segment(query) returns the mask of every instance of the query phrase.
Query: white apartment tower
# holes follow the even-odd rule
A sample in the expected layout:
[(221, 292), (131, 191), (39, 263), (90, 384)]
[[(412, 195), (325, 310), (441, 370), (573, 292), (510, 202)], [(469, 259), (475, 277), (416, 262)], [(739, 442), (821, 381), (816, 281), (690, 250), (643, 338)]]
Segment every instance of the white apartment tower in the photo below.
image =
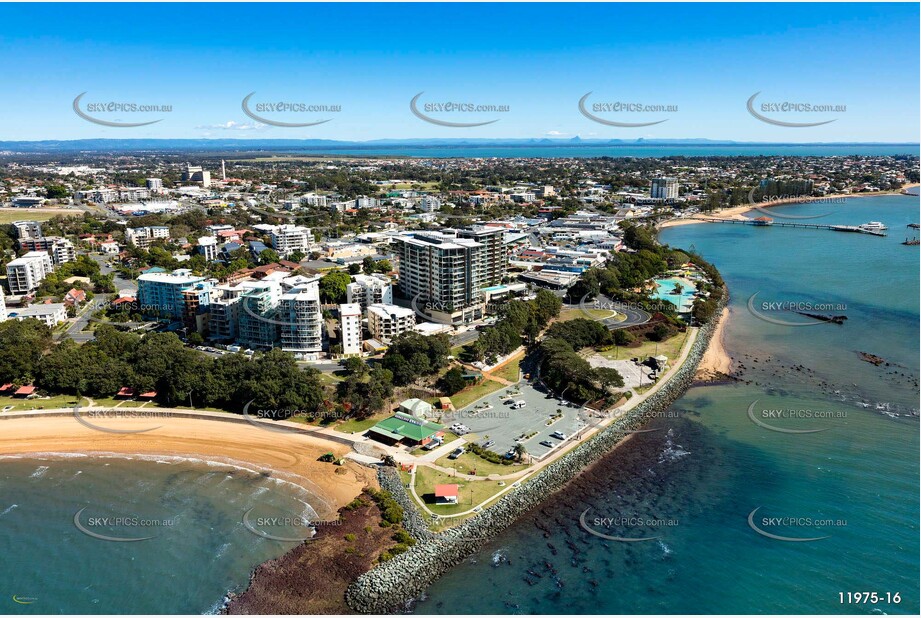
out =
[(351, 277), (352, 281), (347, 287), (347, 303), (352, 304), (358, 304), (363, 312), (372, 304), (393, 304), (391, 280), (385, 275), (381, 274), (367, 275), (358, 274)]
[(125, 229), (125, 236), (128, 243), (143, 249), (148, 248), (154, 240), (161, 239), (165, 239), (170, 237), (168, 226), (150, 226), (152, 227), (128, 228)]
[(506, 270), (507, 258), (503, 242), (503, 229), (480, 226), (469, 230), (459, 230), (455, 237), (439, 232), (425, 232), (395, 238), (396, 251), (399, 256), (399, 289), (402, 295), (434, 321), (449, 324), (469, 323), (483, 317), (485, 310), (481, 292), (482, 288), (499, 284)]
[(7, 264), (7, 280), (10, 291), (14, 294), (27, 294), (36, 290), (47, 275), (53, 271), (51, 257), (46, 251), (30, 251), (21, 257), (13, 260)]
[(320, 306), (318, 282), (312, 283), (295, 288), (281, 296), (276, 319), (281, 325), (281, 349), (292, 353), (297, 358), (303, 360), (317, 360), (322, 350), (323, 321)]
[(356, 355), (361, 353), (362, 337), (362, 309), (360, 305), (352, 303), (350, 304), (341, 304), (339, 308), (340, 320), (340, 330), (342, 350), (342, 355)]
[(313, 236), (311, 230), (308, 228), (291, 224), (283, 224), (281, 225), (273, 226), (269, 233), (271, 240), (272, 248), (279, 253), (281, 257), (286, 258), (296, 251), (300, 251), (304, 253), (308, 253), (313, 243)]
[(217, 257), (217, 239), (213, 236), (204, 236), (198, 238), (198, 247), (199, 251), (204, 257), (206, 261), (214, 261)]

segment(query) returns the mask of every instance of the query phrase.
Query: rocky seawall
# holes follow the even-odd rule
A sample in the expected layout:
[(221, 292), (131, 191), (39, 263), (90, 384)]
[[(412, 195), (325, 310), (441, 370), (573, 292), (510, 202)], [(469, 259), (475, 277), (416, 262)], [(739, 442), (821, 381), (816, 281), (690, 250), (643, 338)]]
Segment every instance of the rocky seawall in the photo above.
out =
[(561, 489), (582, 471), (609, 452), (633, 431), (643, 426), (649, 418), (661, 413), (685, 393), (694, 381), (697, 367), (718, 325), (718, 318), (729, 299), (725, 290), (712, 320), (700, 329), (684, 363), (666, 384), (622, 418), (523, 482), (519, 488), (508, 493), (491, 506), (459, 525), (440, 533), (431, 533), (407, 492), (396, 470), (391, 468), (380, 469), (380, 486), (390, 492), (404, 509), (404, 527), (420, 541), (409, 550), (361, 575), (346, 591), (346, 601), (351, 608), (359, 612), (385, 614), (398, 609), (423, 592), (431, 583), (510, 525), (522, 515), (542, 502), (551, 494)]

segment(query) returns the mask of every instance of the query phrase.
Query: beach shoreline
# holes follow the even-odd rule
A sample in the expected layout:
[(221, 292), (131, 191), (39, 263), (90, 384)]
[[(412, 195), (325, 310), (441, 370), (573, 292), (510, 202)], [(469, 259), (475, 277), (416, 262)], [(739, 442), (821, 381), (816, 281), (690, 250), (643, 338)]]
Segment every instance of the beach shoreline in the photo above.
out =
[(172, 458), (245, 468), (297, 486), (309, 495), (311, 506), (321, 518), (336, 517), (339, 509), (350, 502), (368, 486), (377, 487), (377, 481), (374, 472), (349, 459), (341, 466), (317, 461), (321, 455), (331, 452), (340, 458), (351, 449), (346, 446), (304, 434), (264, 430), (244, 423), (230, 423), (215, 419), (159, 416), (155, 418), (129, 418), (107, 419), (104, 426), (114, 429), (140, 432), (131, 434), (108, 433), (83, 426), (73, 417), (42, 414), (23, 414), (13, 418), (4, 418), (0, 435), (0, 457), (49, 457), (84, 456), (137, 458), (141, 459)]
[(725, 327), (729, 319), (730, 313), (729, 306), (723, 308), (717, 325), (698, 366), (695, 378), (701, 381), (712, 381), (732, 374), (732, 359), (725, 348)]
[(788, 198), (756, 204), (746, 204), (722, 209), (712, 213), (699, 215), (694, 218), (684, 218), (667, 220), (657, 225), (658, 229), (703, 223), (716, 219), (725, 219), (746, 220), (745, 215), (753, 211), (763, 209), (768, 211), (774, 207), (807, 203), (812, 202), (820, 203), (826, 201), (840, 199), (875, 197), (890, 195), (904, 195), (911, 196), (906, 190), (919, 186), (919, 183), (907, 183), (897, 190), (878, 192), (843, 194), (834, 194), (821, 197), (804, 197)]

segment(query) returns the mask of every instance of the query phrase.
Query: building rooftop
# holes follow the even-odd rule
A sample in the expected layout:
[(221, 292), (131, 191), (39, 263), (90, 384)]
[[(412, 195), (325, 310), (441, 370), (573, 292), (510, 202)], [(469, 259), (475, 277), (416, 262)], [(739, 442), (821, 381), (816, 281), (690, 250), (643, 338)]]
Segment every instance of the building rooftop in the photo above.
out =
[(340, 316), (346, 317), (347, 316), (361, 316), (362, 313), (360, 304), (355, 303), (345, 304), (340, 304)]
[(405, 438), (419, 442), (433, 435), (444, 428), (441, 425), (415, 418), (408, 414), (397, 412), (395, 415), (378, 423), (369, 430), (390, 439), (399, 440)]

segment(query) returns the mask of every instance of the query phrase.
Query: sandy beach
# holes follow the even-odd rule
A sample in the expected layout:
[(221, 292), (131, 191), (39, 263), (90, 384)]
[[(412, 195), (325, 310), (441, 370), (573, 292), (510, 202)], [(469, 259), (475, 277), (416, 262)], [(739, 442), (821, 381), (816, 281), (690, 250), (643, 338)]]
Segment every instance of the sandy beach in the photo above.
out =
[(740, 220), (748, 218), (744, 216), (759, 207), (768, 211), (776, 206), (791, 205), (813, 201), (818, 202), (830, 200), (884, 196), (885, 195), (907, 195), (906, 191), (910, 188), (919, 187), (918, 183), (904, 184), (899, 190), (866, 193), (840, 194), (829, 195), (821, 198), (813, 197), (789, 198), (773, 200), (759, 204), (746, 204), (724, 209), (708, 214), (700, 214), (692, 218), (673, 219), (658, 224), (658, 229), (664, 229), (670, 227), (702, 223), (709, 219), (733, 219)]
[(203, 419), (166, 417), (105, 419), (103, 426), (121, 430), (134, 430), (160, 426), (152, 431), (133, 434), (116, 434), (99, 431), (83, 426), (71, 416), (30, 416), (21, 418), (7, 418), (0, 422), (0, 456), (45, 453), (120, 454), (140, 456), (173, 456), (235, 465), (266, 473), (301, 486), (317, 498), (317, 504), (310, 503), (321, 517), (334, 517), (337, 510), (351, 501), (367, 486), (377, 487), (376, 477), (371, 470), (349, 460), (342, 466), (316, 461), (323, 454), (331, 451), (340, 457), (350, 450), (347, 446), (307, 435), (264, 430), (245, 424)]
[(722, 312), (717, 326), (705, 352), (699, 364), (695, 377), (699, 380), (711, 380), (731, 373), (731, 359), (724, 346), (724, 337), (725, 327), (729, 317), (729, 308), (725, 307)]

